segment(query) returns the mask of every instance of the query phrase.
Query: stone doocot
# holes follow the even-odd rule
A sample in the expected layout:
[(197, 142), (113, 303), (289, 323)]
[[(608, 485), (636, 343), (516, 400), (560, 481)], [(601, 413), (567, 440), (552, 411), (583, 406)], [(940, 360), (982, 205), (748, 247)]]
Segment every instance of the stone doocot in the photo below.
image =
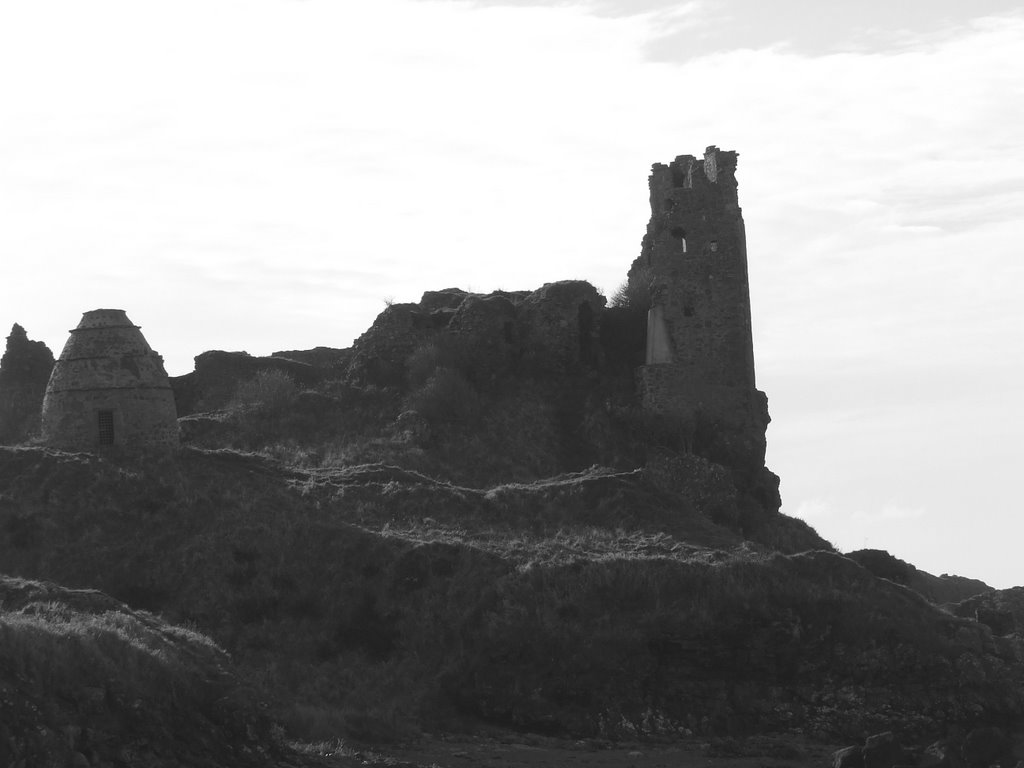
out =
[(174, 397), (161, 356), (152, 350), (138, 327), (120, 309), (98, 309), (84, 313), (81, 321), (71, 334), (51, 374), (43, 404), (42, 439), (47, 445), (67, 449), (91, 451), (108, 448), (174, 448), (180, 443)]

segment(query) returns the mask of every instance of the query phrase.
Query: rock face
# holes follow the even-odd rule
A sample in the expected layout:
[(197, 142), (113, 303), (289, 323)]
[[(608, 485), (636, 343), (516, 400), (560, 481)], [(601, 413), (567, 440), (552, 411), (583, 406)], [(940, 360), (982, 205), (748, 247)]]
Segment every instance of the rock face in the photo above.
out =
[(11, 444), (23, 441), (39, 430), (40, 417), (46, 386), (54, 364), (53, 354), (43, 342), (29, 340), (25, 330), (15, 323), (7, 340), (6, 350), (0, 362), (0, 443)]
[(71, 334), (51, 374), (43, 404), (42, 439), (50, 446), (68, 449), (91, 451), (113, 447), (134, 448), (165, 448), (177, 446), (179, 438), (174, 398), (161, 357), (149, 347), (138, 326), (132, 324), (122, 309), (99, 309), (84, 313), (81, 321)]

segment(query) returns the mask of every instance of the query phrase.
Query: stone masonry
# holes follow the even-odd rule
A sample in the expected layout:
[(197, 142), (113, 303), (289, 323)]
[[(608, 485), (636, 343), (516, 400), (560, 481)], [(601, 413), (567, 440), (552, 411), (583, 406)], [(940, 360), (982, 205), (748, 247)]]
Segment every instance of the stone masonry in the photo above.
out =
[(7, 340), (6, 348), (0, 363), (0, 444), (12, 444), (22, 442), (38, 433), (42, 403), (48, 380), (54, 364), (53, 354), (43, 342), (30, 340), (23, 327), (15, 323)]
[(745, 230), (737, 195), (737, 153), (710, 146), (700, 161), (692, 155), (681, 155), (668, 165), (654, 164), (649, 181), (651, 216), (640, 254), (628, 272), (632, 287), (647, 289), (651, 298), (647, 327), (646, 363), (636, 374), (645, 409), (674, 416), (685, 429), (699, 431), (701, 422), (730, 443), (739, 437), (751, 469), (764, 465), (764, 430), (768, 422), (766, 399), (755, 387)]
[(131, 448), (171, 448), (178, 445), (179, 437), (174, 398), (161, 357), (149, 347), (139, 328), (120, 309), (98, 309), (84, 313), (81, 321), (71, 334), (52, 372), (43, 405), (42, 438), (47, 445), (67, 449), (93, 451), (112, 447)]

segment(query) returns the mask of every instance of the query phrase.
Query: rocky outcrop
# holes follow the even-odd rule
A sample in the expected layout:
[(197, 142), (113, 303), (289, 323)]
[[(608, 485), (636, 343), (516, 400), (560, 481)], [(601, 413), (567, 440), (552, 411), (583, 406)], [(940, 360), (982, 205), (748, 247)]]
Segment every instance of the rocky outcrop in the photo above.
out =
[(0, 444), (14, 444), (25, 440), (39, 431), (42, 404), (46, 388), (54, 363), (54, 356), (44, 342), (28, 340), (26, 332), (22, 326), (14, 324), (8, 337), (5, 351), (0, 363)]

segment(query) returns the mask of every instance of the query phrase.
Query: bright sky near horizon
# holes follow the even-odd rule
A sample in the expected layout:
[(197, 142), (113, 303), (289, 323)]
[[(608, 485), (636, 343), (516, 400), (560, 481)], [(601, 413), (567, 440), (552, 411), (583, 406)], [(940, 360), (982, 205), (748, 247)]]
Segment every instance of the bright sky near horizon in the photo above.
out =
[(716, 145), (739, 151), (739, 194), (746, 218), (758, 384), (770, 397), (769, 466), (782, 477), (783, 511), (805, 519), (841, 549), (882, 548), (933, 573), (959, 573), (1002, 587), (1024, 584), (1018, 474), (1022, 463), (1024, 343), (1024, 15), (1017, 0), (906, 0), (900, 3), (730, 0), (374, 0), (371, 4), (326, 0), (32, 0), (0, 8), (0, 335), (16, 321), (58, 353), (83, 310), (123, 307), (177, 375), (192, 369), (192, 357), (209, 348), (252, 352), (351, 344), (390, 299), (413, 302), (428, 288), (529, 289), (557, 279), (586, 278), (608, 294), (622, 282), (647, 224), (649, 165)]

